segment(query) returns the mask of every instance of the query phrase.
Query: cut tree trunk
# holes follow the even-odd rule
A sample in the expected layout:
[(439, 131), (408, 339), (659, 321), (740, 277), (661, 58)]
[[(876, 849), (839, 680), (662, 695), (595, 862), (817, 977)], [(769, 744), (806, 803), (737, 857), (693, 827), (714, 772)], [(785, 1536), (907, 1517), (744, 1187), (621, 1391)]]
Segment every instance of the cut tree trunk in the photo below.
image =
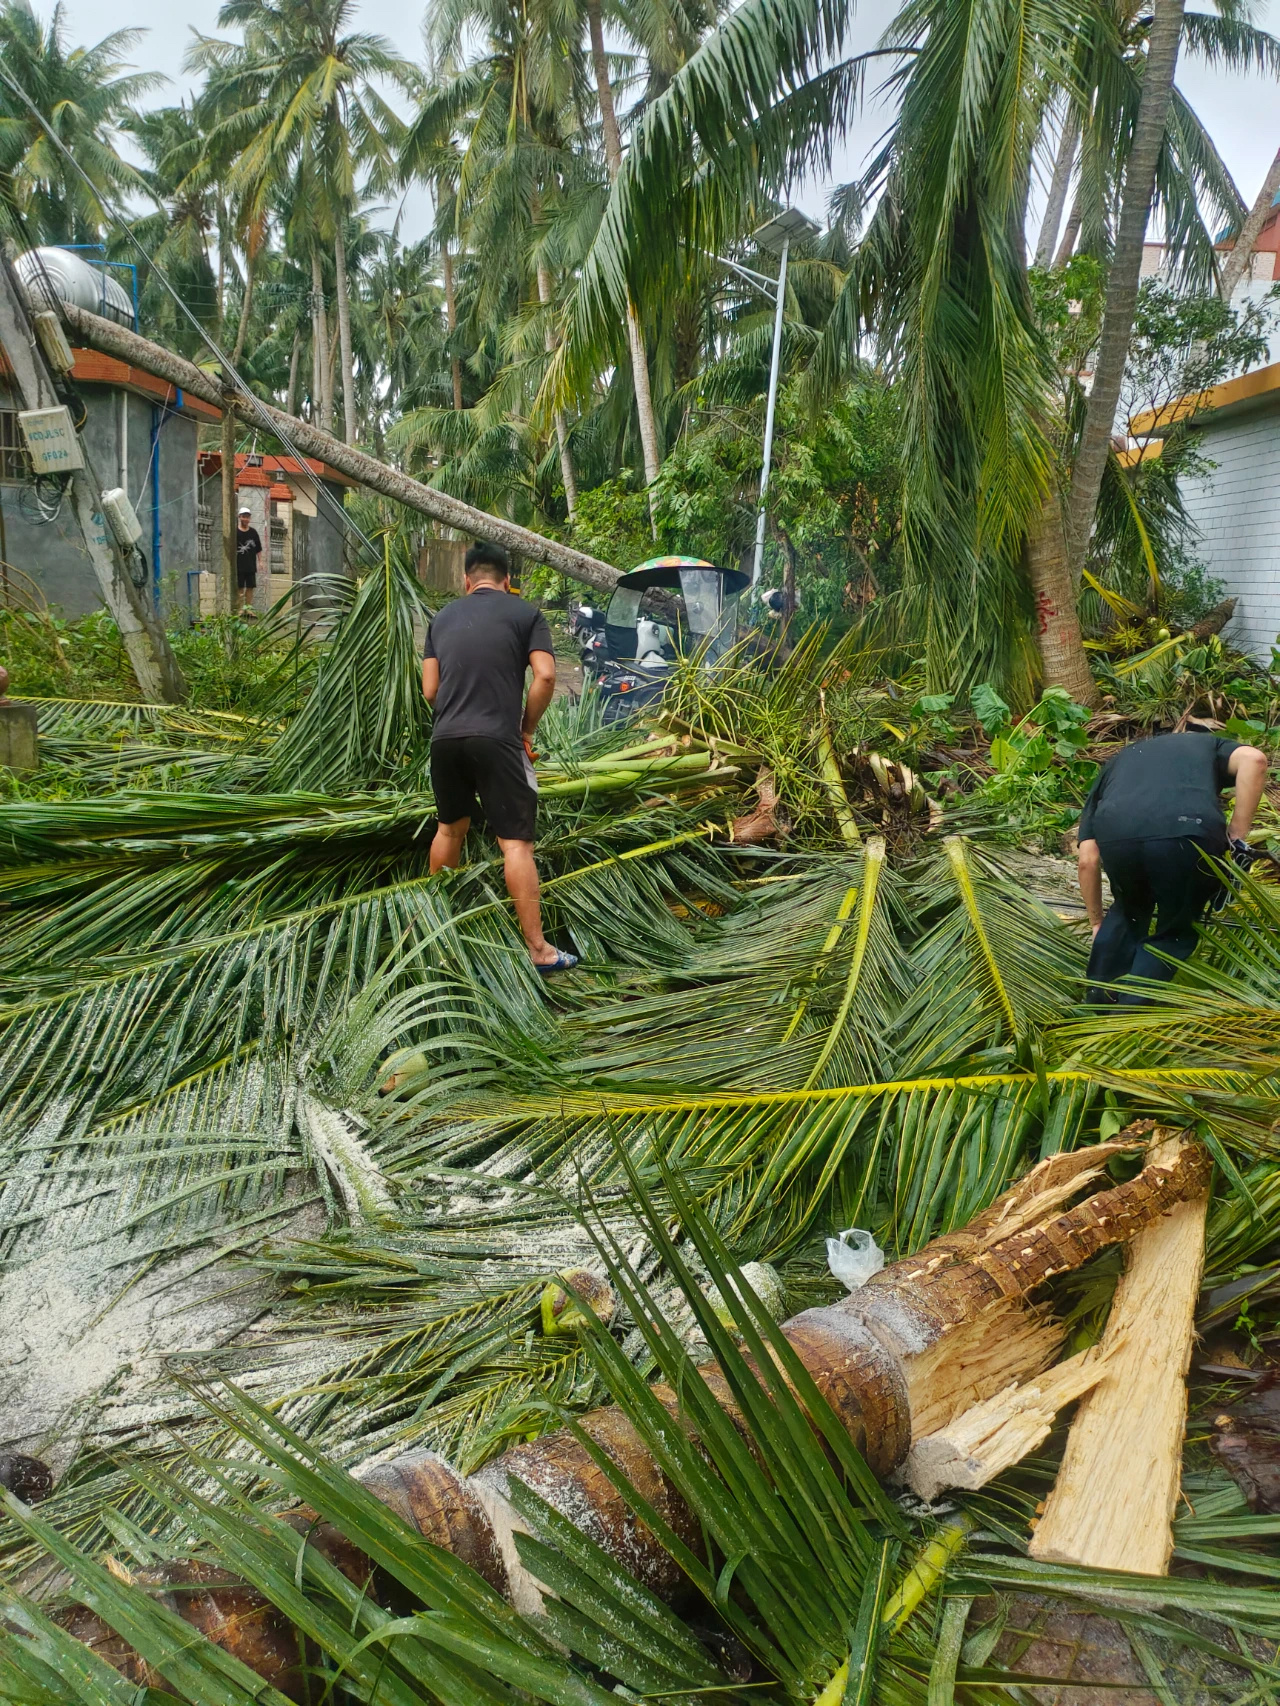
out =
[[(532, 562), (542, 563), (603, 593), (611, 592), (619, 579), (616, 568), (564, 543), (533, 532), (509, 520), (478, 509), (382, 463), (355, 447), (350, 447), (314, 426), (262, 402), (251, 403), (237, 397), (234, 404), (237, 414), (260, 430), (278, 430), (302, 455), (320, 460), (360, 484), (458, 532), (491, 539)], [(182, 388), (221, 409), (223, 397), (211, 376), (188, 360), (111, 321), (71, 305), (58, 304), (75, 341), (126, 362)]]
[(1154, 0), (1154, 11), (1132, 139), (1125, 168), (1121, 206), (1112, 258), (1108, 270), (1104, 312), (1093, 380), (1073, 472), (1066, 516), (1067, 545), (1074, 583), (1086, 558), (1118, 406), (1136, 307), (1145, 237), (1155, 186), (1157, 163), (1164, 143), (1168, 111), (1183, 24), (1186, 0)]
[(1243, 276), (1253, 253), (1257, 239), (1273, 207), (1277, 192), (1280, 188), (1280, 151), (1278, 151), (1267, 173), (1262, 187), (1239, 232), (1222, 268), (1219, 287), (1221, 299), (1229, 304), (1240, 280)]
[[(627, 311), (628, 341), (646, 485), (652, 486), (660, 468), (657, 426), (653, 407), (645, 339), (634, 303), (628, 294)], [(616, 181), (622, 162), (620, 134), (609, 75), (599, 0), (588, 0), (587, 11), (592, 60), (600, 109), (607, 167), (611, 183)]]
[[(1031, 1555), (1041, 1560), (1153, 1575), (1166, 1575), (1173, 1548), (1172, 1521), (1178, 1497), (1187, 1399), (1185, 1381), (1190, 1361), (1205, 1242), (1208, 1180), (1205, 1185), (1131, 1240), (1126, 1270), (1118, 1285), (1101, 1347), (1107, 1362), (1100, 1379), (1083, 1401), (1072, 1426), (1059, 1475), (1030, 1545)], [(1152, 1148), (1152, 1164), (1176, 1165), (1191, 1146), (1189, 1138), (1175, 1133)]]
[(344, 417), (344, 436), (346, 444), (355, 445), (357, 437), (357, 416), (354, 377), (354, 367), (350, 312), (350, 302), (343, 233), (339, 229), (334, 242), (336, 280), (336, 295)]
[(1049, 267), (1053, 260), (1074, 165), (1079, 134), (1079, 121), (1073, 106), (1069, 106), (1064, 119), (1043, 223), (1039, 235), (1035, 256), (1035, 266), (1043, 268)]
[(945, 1488), (977, 1489), (1025, 1457), (1048, 1437), (1058, 1411), (1097, 1384), (1105, 1368), (1102, 1357), (1094, 1347), (1049, 1369), (1031, 1381), (1013, 1386), (962, 1413), (940, 1431), (914, 1440), (904, 1471), (904, 1478), (913, 1491), (931, 1503)]
[(1238, 601), (1237, 597), (1229, 597), (1214, 607), (1191, 628), (1190, 632), (1193, 639), (1201, 642), (1221, 632), (1234, 615)]
[[(1064, 1329), (1030, 1300), (1053, 1275), (1078, 1267), (1102, 1249), (1144, 1235), (1151, 1250), (1168, 1225), (1200, 1224), (1212, 1163), (1198, 1144), (1181, 1138), (1160, 1144), (1136, 1178), (1064, 1206), (1099, 1180), (1111, 1155), (1140, 1145), (1122, 1141), (1047, 1159), (967, 1226), (936, 1240), (915, 1256), (893, 1264), (835, 1305), (805, 1311), (782, 1324), (782, 1333), (874, 1474), (886, 1478), (906, 1461), (913, 1439), (942, 1432), (977, 1405), (1041, 1374), (1059, 1350)], [(530, 1487), (653, 1591), (672, 1598), (684, 1583), (679, 1567), (569, 1427), (509, 1449), (474, 1475), (464, 1478), (431, 1453), (419, 1452), (371, 1468), (359, 1478), (424, 1536), (470, 1562), (521, 1611), (537, 1612), (543, 1589), (519, 1559), (514, 1538), (522, 1527), (508, 1497), (513, 1480)], [(611, 1405), (584, 1416), (578, 1425), (690, 1548), (701, 1546), (699, 1523), (623, 1411)], [(355, 1580), (377, 1583), (372, 1566), (346, 1540), (296, 1512), (291, 1522)], [(85, 1611), (73, 1612), (75, 1632), (139, 1679), (121, 1658), (119, 1641)], [(1179, 1277), (1161, 1257), (1162, 1284), (1181, 1301), (1198, 1282), (1199, 1256), (1185, 1237), (1177, 1247), (1189, 1270)], [(730, 1416), (735, 1408), (729, 1385), (714, 1363), (697, 1371)], [(212, 1636), (252, 1664), (242, 1622)], [(679, 1394), (659, 1385), (652, 1393), (680, 1427), (686, 1424)], [(160, 1585), (174, 1589), (206, 1565), (164, 1565)], [(279, 1673), (279, 1646), (258, 1627), (251, 1639)], [(1135, 1296), (1143, 1311), (1159, 1313), (1167, 1306), (1147, 1288)], [(1042, 1386), (1079, 1378), (1075, 1370), (1048, 1376)]]
[(1075, 587), (1064, 537), (1060, 503), (1056, 489), (1051, 488), (1043, 501), (1038, 523), (1027, 537), (1025, 548), (1026, 569), (1034, 606), (1034, 618), (1044, 686), (1064, 688), (1078, 704), (1094, 705), (1099, 697), (1084, 648), (1076, 605)]

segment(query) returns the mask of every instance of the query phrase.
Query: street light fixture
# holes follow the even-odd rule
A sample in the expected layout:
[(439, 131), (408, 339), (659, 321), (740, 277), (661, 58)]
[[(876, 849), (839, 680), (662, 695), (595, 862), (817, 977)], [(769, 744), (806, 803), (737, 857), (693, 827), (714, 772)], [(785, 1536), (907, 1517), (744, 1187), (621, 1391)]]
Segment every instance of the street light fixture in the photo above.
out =
[[(779, 275), (775, 285), (771, 280), (765, 293), (772, 295), (775, 301), (775, 318), (755, 543), (751, 588), (757, 589), (762, 575), (767, 493), (770, 471), (780, 357), (780, 348), (789, 250), (792, 243), (811, 239), (819, 235), (820, 227), (799, 209), (788, 207), (753, 233), (753, 240), (759, 248), (778, 254), (780, 258)], [(742, 272), (760, 287), (760, 275), (750, 274), (747, 269), (734, 266), (734, 270)]]

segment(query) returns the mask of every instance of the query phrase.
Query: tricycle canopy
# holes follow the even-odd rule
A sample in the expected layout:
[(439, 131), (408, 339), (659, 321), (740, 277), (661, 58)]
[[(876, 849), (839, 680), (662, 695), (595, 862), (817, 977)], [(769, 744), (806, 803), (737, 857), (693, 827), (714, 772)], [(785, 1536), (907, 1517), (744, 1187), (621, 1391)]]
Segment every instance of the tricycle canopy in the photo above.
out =
[(660, 667), (680, 655), (705, 647), (707, 661), (713, 661), (731, 648), (736, 636), (738, 596), (751, 580), (743, 571), (721, 567), (709, 561), (681, 556), (662, 556), (649, 560), (621, 576), (613, 592), (606, 613), (606, 662), (636, 661), (648, 667)]

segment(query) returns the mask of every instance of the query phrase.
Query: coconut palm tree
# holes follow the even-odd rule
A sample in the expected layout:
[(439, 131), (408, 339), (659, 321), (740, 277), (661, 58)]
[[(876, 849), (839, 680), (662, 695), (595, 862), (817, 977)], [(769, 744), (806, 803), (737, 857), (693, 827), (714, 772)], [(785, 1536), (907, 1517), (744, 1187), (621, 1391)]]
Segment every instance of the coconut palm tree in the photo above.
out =
[[(211, 242), (216, 242), (228, 224), (227, 208), (213, 174), (205, 135), (197, 110), (184, 104), (132, 115), (123, 126), (136, 140), (149, 164), (144, 170), (148, 190), (159, 210), (134, 222), (131, 231), (155, 264), (166, 271), (185, 301), (207, 325), (217, 325), (222, 301), (210, 255)], [(147, 269), (141, 277), (140, 315), (169, 342), (191, 354), (194, 348), (190, 326), (173, 310), (169, 293), (158, 287)], [(137, 253), (131, 244), (121, 259), (132, 259)]]
[(0, 197), (23, 218), (28, 239), (42, 243), (94, 242), (102, 237), (106, 217), (95, 190), (112, 199), (143, 187), (140, 175), (118, 152), (117, 141), (138, 100), (165, 80), (160, 74), (132, 71), (127, 58), (146, 32), (138, 29), (116, 30), (91, 47), (68, 47), (67, 17), (60, 2), (44, 23), (27, 0), (5, 0), (0, 9), (0, 62), (65, 145), (72, 149), (89, 182), (72, 171), (23, 102), (0, 79)]
[[(272, 194), (291, 176), (305, 186), (318, 346), (325, 343), (321, 244), (332, 253), (346, 440), (354, 443), (357, 417), (345, 224), (355, 209), (359, 176), (366, 171), (390, 177), (399, 140), (400, 120), (375, 86), (382, 81), (408, 90), (416, 74), (383, 37), (349, 30), (354, 0), (231, 0), (219, 13), (219, 25), (242, 27), (243, 43), (199, 36), (187, 59), (190, 66), (210, 72), (210, 93), (220, 115), (212, 130), (215, 146), (224, 146), (231, 161), (229, 181), (243, 199), (241, 226), (256, 254)], [(317, 374), (322, 376), (328, 352), (317, 347)]]
[[(445, 0), (429, 9), (425, 29), (433, 66), (429, 92), (406, 139), (401, 168), (445, 191), (438, 205), (444, 245), (461, 229), (471, 252), (485, 256), (493, 277), (479, 301), (492, 301), (504, 283), (531, 273), (543, 352), (554, 353), (555, 256), (549, 250), (547, 221), (567, 182), (584, 163), (580, 116), (585, 109), (586, 73), (580, 50), (555, 8), (513, 6), (502, 0)], [(551, 415), (569, 517), (576, 509), (577, 489), (567, 414), (557, 407)], [(451, 139), (462, 138), (456, 156)], [(447, 265), (452, 290), (453, 257)]]

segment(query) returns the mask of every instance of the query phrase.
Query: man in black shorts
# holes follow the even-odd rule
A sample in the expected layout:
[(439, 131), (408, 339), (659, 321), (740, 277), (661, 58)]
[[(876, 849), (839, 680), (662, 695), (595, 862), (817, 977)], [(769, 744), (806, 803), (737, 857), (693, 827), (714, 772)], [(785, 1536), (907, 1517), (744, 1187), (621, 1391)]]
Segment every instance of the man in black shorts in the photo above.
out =
[[(542, 613), (510, 592), (509, 560), (502, 547), (476, 542), (465, 558), (465, 596), (444, 606), (428, 628), (422, 675), (424, 697), (435, 709), (431, 746), (431, 776), (439, 823), (430, 851), (430, 871), (457, 866), (477, 800), (503, 854), (505, 880), (533, 963), (542, 974), (575, 967), (577, 958), (550, 945), (543, 934), (534, 850), (537, 798), (532, 736), (555, 690), (555, 663), (550, 632)], [(534, 674), (522, 711), (526, 667)]]
[[(1168, 981), (1176, 969), (1170, 961), (1189, 959), (1196, 943), (1196, 927), (1223, 884), (1210, 859), (1247, 854), (1246, 841), (1267, 776), (1267, 757), (1261, 750), (1204, 732), (1157, 736), (1122, 748), (1098, 773), (1078, 825), (1078, 881), (1095, 937), (1087, 971), (1090, 1002), (1145, 1006), (1149, 998), (1137, 990), (1122, 993), (1092, 987), (1131, 976)], [(1229, 825), (1218, 795), (1234, 782), (1235, 798)], [(1112, 887), (1113, 905), (1103, 917), (1101, 879), (1104, 869)]]
[(256, 582), (258, 561), (262, 551), (261, 538), (251, 524), (251, 511), (247, 507), (239, 509), (237, 521), (236, 548), (237, 610), (244, 610), (252, 606)]

